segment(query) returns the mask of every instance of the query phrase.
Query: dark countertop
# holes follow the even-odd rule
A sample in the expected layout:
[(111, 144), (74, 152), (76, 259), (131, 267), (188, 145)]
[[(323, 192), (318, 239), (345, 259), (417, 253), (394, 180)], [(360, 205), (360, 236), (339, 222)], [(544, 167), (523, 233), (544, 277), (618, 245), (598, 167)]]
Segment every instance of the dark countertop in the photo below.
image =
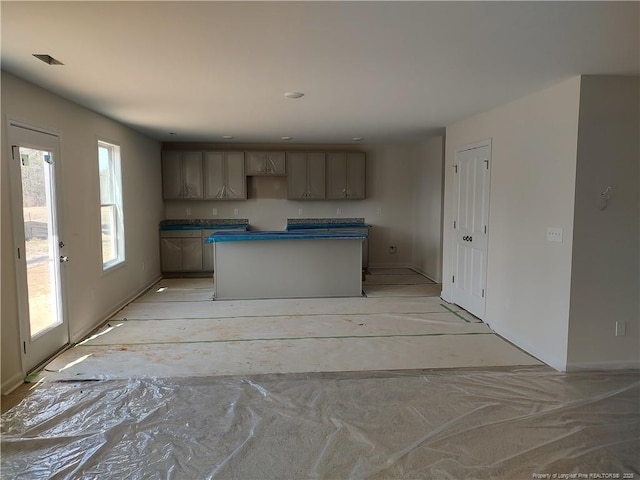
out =
[(364, 218), (288, 218), (286, 228), (287, 231), (307, 229), (319, 229), (364, 228), (371, 228), (371, 225), (364, 223)]
[(267, 231), (227, 232), (217, 232), (207, 238), (204, 243), (213, 243), (243, 241), (262, 241), (285, 240), (314, 240), (318, 239), (335, 240), (355, 240), (359, 239), (363, 240), (367, 238), (366, 234), (354, 231), (339, 231), (341, 232), (321, 230), (323, 231)]
[(371, 225), (362, 223), (346, 223), (342, 224), (332, 223), (312, 223), (308, 224), (289, 224), (285, 227), (287, 231), (299, 230), (320, 229), (332, 229), (332, 230), (345, 228), (348, 229), (371, 228)]
[(208, 230), (247, 229), (249, 228), (248, 219), (173, 219), (169, 220), (164, 220), (160, 222), (159, 229), (165, 231), (178, 230)]

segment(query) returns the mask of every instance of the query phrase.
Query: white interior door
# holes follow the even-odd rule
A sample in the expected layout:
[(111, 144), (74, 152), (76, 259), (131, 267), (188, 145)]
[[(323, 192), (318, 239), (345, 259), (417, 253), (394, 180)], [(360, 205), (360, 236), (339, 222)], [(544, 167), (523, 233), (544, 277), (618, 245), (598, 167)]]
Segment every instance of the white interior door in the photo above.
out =
[(454, 215), (453, 302), (479, 318), (484, 318), (486, 293), (487, 248), (491, 154), (491, 144), (489, 141), (456, 150), (454, 206)]
[(61, 191), (57, 182), (60, 160), (58, 136), (21, 124), (9, 121), (8, 138), (10, 147), (12, 212), (14, 232), (14, 249), (20, 321), (21, 345), (23, 371), (25, 375), (69, 343), (69, 332), (65, 314), (62, 275), (67, 259), (61, 234), (57, 192)]

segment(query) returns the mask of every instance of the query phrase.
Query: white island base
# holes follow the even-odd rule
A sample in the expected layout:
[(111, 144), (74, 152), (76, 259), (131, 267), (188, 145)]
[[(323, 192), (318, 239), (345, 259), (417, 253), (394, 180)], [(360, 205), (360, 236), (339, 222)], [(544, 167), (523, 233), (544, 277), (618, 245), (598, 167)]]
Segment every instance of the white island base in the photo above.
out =
[(362, 295), (362, 238), (343, 238), (339, 239), (304, 239), (282, 240), (236, 241), (214, 243), (215, 300), (283, 298), (334, 297), (353, 297)]

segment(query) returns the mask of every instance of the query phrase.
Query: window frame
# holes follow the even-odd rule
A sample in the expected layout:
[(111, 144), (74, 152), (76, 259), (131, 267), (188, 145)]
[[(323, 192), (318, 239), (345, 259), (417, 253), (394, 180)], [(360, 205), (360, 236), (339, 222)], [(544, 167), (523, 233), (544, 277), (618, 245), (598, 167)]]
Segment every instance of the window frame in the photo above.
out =
[[(105, 273), (123, 265), (126, 259), (124, 221), (122, 189), (121, 150), (119, 145), (113, 142), (102, 139), (97, 139), (97, 169), (99, 186), (98, 191), (99, 213), (98, 218), (100, 245), (100, 255), (102, 268), (102, 272)], [(111, 207), (114, 218), (113, 224), (114, 238), (111, 245), (116, 249), (115, 257), (105, 262), (104, 255), (102, 212), (104, 207)], [(100, 157), (100, 148), (106, 149), (108, 153), (108, 182), (112, 195), (111, 201), (103, 203), (103, 193), (102, 189), (103, 185), (100, 167), (101, 162)]]

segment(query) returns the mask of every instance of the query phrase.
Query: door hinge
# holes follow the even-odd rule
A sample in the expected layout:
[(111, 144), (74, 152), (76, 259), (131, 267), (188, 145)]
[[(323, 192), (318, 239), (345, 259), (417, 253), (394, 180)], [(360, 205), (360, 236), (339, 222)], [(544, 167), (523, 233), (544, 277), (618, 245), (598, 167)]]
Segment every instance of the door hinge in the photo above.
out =
[(21, 259), (20, 248), (17, 248), (17, 251), (18, 259)]
[(484, 160), (485, 166), (486, 164), (486, 168), (488, 171), (489, 167), (489, 160)]
[(456, 165), (454, 165), (455, 172), (457, 175), (458, 171), (458, 166)]
[(27, 353), (26, 346), (26, 342), (27, 341), (23, 342), (23, 349), (25, 355)]
[(485, 224), (484, 229), (484, 234), (488, 233), (487, 232), (487, 227)]
[(453, 228), (456, 229), (456, 224), (457, 226), (455, 219), (453, 223)]
[(455, 276), (452, 276), (452, 283), (455, 283)]
[(482, 295), (483, 299), (485, 295), (485, 291), (483, 288), (482, 290)]

